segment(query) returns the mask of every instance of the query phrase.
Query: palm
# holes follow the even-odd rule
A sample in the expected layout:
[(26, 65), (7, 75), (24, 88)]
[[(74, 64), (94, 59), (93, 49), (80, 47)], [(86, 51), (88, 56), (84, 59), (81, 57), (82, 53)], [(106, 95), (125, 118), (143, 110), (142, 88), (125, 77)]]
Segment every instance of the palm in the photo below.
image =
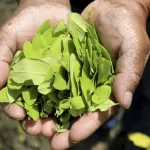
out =
[(24, 41), (28, 39), (32, 39), (33, 36), (38, 28), (45, 20), (50, 19), (51, 23), (53, 26), (57, 24), (59, 20), (66, 20), (67, 16), (67, 14), (70, 12), (65, 7), (60, 8), (55, 6), (49, 6), (46, 4), (42, 4), (37, 10), (36, 6), (31, 8), (32, 7), (26, 8), (24, 8), (24, 9), (20, 11), (20, 10), (15, 13), (14, 18), (18, 17), (16, 18), (18, 19), (12, 19), (12, 24), (16, 30), (14, 34), (16, 34), (17, 48), (22, 48)]
[[(132, 98), (132, 94), (137, 86), (143, 71), (145, 63), (147, 59), (149, 52), (149, 40), (145, 29), (146, 23), (146, 19), (145, 12), (139, 3), (133, 1), (132, 3), (128, 2), (129, 1), (124, 2), (124, 1), (120, 2), (113, 0), (115, 1), (106, 2), (96, 1), (87, 7), (83, 13), (83, 15), (87, 18), (87, 13), (90, 9), (94, 9), (94, 13), (93, 18), (100, 40), (104, 46), (109, 52), (111, 56), (114, 63), (117, 75), (114, 82), (113, 89), (114, 95), (117, 101), (124, 107), (129, 108), (131, 103)], [(97, 8), (97, 6), (98, 5), (101, 7)]]

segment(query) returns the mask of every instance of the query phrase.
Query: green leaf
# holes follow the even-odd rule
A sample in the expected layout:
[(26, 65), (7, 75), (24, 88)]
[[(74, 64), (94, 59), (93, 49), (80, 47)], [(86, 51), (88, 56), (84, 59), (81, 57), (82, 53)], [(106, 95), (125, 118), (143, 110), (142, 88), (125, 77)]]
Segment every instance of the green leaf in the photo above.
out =
[(90, 89), (93, 83), (92, 82), (91, 78), (89, 74), (90, 66), (88, 61), (87, 56), (85, 56), (83, 64), (82, 73), (80, 82), (81, 86), (82, 93), (86, 103), (89, 108), (91, 105), (91, 100)]
[(98, 62), (98, 68), (97, 66), (98, 70), (98, 80), (97, 84), (104, 82), (108, 79), (109, 75), (110, 75), (112, 66), (111, 67), (111, 62), (104, 58), (102, 58), (100, 62), (99, 64)]
[(21, 95), (21, 94), (24, 89), (24, 87), (22, 88), (17, 90), (13, 90), (8, 88), (7, 91), (7, 96), (9, 100), (10, 103), (12, 103), (16, 101), (19, 95)]
[(19, 61), (19, 60), (24, 58), (24, 54), (23, 51), (19, 50), (15, 53), (15, 54), (10, 66), (10, 68)]
[(85, 105), (83, 100), (81, 96), (75, 96), (77, 97), (73, 97), (69, 99), (69, 101), (71, 105), (72, 108), (75, 109), (79, 110), (80, 109), (85, 108)]
[(13, 81), (13, 79), (8, 79), (7, 86), (9, 89), (14, 90), (18, 90), (22, 88), (23, 84), (15, 83), (17, 82)]
[(109, 99), (108, 100), (101, 104), (97, 105), (98, 104), (93, 104), (90, 108), (89, 110), (92, 111), (96, 111), (94, 110), (100, 109), (100, 111), (105, 111), (111, 107), (116, 105), (118, 105)]
[(27, 81), (32, 81), (28, 83), (30, 84), (28, 85), (37, 85), (41, 84), (44, 80), (47, 72), (49, 68), (49, 65), (46, 63), (42, 61), (38, 60), (33, 60), (25, 58), (21, 60), (20, 59), (19, 63), (18, 63), (13, 66), (13, 74), (9, 77), (11, 78), (16, 82), (22, 84), (20, 83), (25, 83)]
[(22, 101), (16, 101), (15, 103), (20, 106), (24, 108), (24, 105)]
[(33, 38), (32, 43), (32, 47), (33, 51), (32, 49), (33, 52), (31, 52), (35, 54), (33, 55), (37, 55), (37, 59), (39, 59), (43, 57), (45, 53), (45, 52), (49, 47), (49, 46), (43, 36), (44, 35), (38, 34), (36, 34)]
[(98, 87), (97, 88), (92, 96), (92, 101), (96, 104), (100, 104), (108, 100), (110, 96), (111, 92), (111, 87), (107, 85), (103, 85)]
[(70, 108), (70, 103), (68, 99), (66, 99), (62, 100), (59, 104), (59, 107), (63, 109), (67, 109), (66, 110)]
[(85, 22), (86, 28), (89, 36), (92, 41), (99, 41), (96, 31), (89, 23)]
[(69, 113), (74, 117), (78, 117), (82, 115), (85, 111), (85, 109), (84, 108), (80, 109), (76, 109), (70, 108)]
[(6, 87), (1, 90), (0, 91), (0, 103), (7, 102), (5, 103), (9, 103), (9, 100), (7, 94), (7, 87)]
[(71, 87), (71, 91), (73, 96), (77, 96), (78, 94), (78, 90), (75, 80), (74, 75), (74, 71), (76, 63), (77, 62), (74, 54), (71, 54), (70, 59), (70, 75)]
[(44, 111), (48, 114), (52, 113), (54, 110), (54, 105), (51, 101), (50, 103), (45, 103), (43, 107)]
[(54, 89), (52, 85), (54, 80), (52, 79), (48, 81), (45, 81), (38, 86), (38, 92), (42, 94), (46, 95), (54, 91)]
[(59, 102), (58, 93), (59, 92), (55, 91), (49, 94), (48, 95), (49, 99), (56, 103), (57, 105)]
[(72, 31), (73, 29), (72, 34), (73, 40), (76, 50), (76, 52), (79, 58), (81, 59), (81, 43), (79, 42), (79, 38), (77, 32), (77, 30), (74, 26), (73, 28)]
[(42, 34), (42, 38), (43, 37), (45, 41), (47, 46), (51, 46), (52, 44), (52, 35), (53, 29), (51, 28), (49, 29)]
[(53, 57), (62, 52), (62, 41), (64, 37), (64, 35), (60, 35), (60, 36), (56, 38), (56, 41), (55, 39), (51, 46), (49, 50), (50, 51), (46, 51), (48, 52), (44, 55), (47, 57)]
[(31, 105), (32, 105), (36, 102), (38, 95), (37, 87), (36, 86), (32, 86), (34, 87), (24, 89), (22, 93), (23, 100), (24, 100), (26, 104)]
[(77, 34), (79, 36), (79, 40), (82, 41), (85, 35), (85, 34), (87, 31), (84, 18), (80, 15), (77, 13), (72, 13), (68, 14), (68, 23), (67, 24), (69, 28), (69, 30), (72, 34), (74, 26), (77, 30), (78, 31)]
[(69, 122), (70, 116), (71, 115), (67, 112), (65, 112), (61, 115), (60, 120), (62, 123)]
[(33, 46), (32, 45), (30, 41), (26, 41), (24, 44), (23, 48), (24, 56), (27, 58), (35, 59), (39, 59), (42, 57), (42, 53), (41, 55), (40, 52), (31, 47)]
[(67, 25), (64, 24), (64, 20), (60, 20), (62, 21), (58, 22), (57, 26), (55, 28), (53, 33), (53, 37), (57, 37), (61, 35), (62, 34), (66, 34), (67, 36), (68, 32)]
[(39, 106), (36, 104), (31, 106), (25, 103), (24, 106), (27, 111), (27, 115), (33, 119), (35, 121), (37, 121), (39, 118), (40, 117), (39, 112)]
[(61, 126), (58, 124), (56, 124), (56, 130), (58, 133), (63, 132), (65, 132), (69, 127), (70, 123), (68, 122), (63, 123)]
[(67, 78), (67, 73), (65, 69), (62, 67), (60, 67), (59, 72), (56, 73), (53, 85), (54, 88), (58, 90), (65, 90), (67, 87), (67, 81), (66, 76)]
[(51, 28), (50, 20), (47, 20), (43, 23), (42, 24), (38, 29), (36, 33), (42, 34), (50, 28)]

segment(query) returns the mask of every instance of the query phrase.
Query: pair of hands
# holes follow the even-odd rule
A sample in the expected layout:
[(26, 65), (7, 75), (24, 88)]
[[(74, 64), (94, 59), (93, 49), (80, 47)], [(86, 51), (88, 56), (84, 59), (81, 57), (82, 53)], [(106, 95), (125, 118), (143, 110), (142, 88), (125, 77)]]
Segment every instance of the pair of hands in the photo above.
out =
[[(113, 60), (117, 74), (113, 86), (113, 93), (116, 100), (122, 106), (126, 108), (130, 107), (132, 100), (132, 94), (138, 84), (142, 74), (144, 67), (149, 55), (149, 40), (146, 31), (146, 20), (150, 13), (150, 1), (148, 0), (110, 0), (95, 0), (81, 13), (88, 21), (88, 11), (93, 9), (93, 20), (102, 43), (109, 52)], [(13, 57), (13, 55), (17, 49), (22, 49), (25, 40), (31, 40), (36, 30), (45, 20), (50, 19), (52, 24), (56, 25), (59, 20), (67, 20), (67, 14), (71, 12), (69, 0), (21, 0), (18, 8), (14, 14), (0, 29), (0, 89), (6, 84), (9, 73), (9, 65)], [(105, 112), (96, 111), (96, 112), (84, 114), (79, 120), (74, 123), (71, 129), (63, 133), (56, 133), (55, 128), (55, 124), (52, 118), (45, 119), (45, 118), (40, 119), (36, 122), (30, 119), (25, 118), (26, 114), (25, 110), (16, 104), (9, 105), (4, 103), (2, 106), (7, 115), (12, 118), (20, 121), (21, 124), (24, 131), (31, 135), (41, 135), (49, 139), (53, 150), (59, 150), (66, 149), (71, 146), (72, 142), (78, 142), (88, 137), (108, 119), (115, 112), (112, 108)]]

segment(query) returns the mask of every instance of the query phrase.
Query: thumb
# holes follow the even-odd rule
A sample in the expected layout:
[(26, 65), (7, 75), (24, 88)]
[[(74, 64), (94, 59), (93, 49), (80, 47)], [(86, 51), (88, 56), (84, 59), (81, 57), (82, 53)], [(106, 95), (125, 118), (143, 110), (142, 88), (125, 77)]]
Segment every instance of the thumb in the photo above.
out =
[(13, 58), (13, 54), (15, 53), (16, 47), (16, 40), (15, 29), (11, 23), (9, 22), (5, 23), (0, 29), (0, 89), (5, 85), (8, 78), (9, 72), (9, 65)]
[(128, 31), (128, 33), (134, 33), (132, 34), (127, 34), (129, 35), (124, 34), (124, 38), (123, 42), (120, 47), (118, 61), (117, 59), (116, 66), (116, 76), (113, 85), (113, 92), (116, 99), (120, 104), (122, 106), (128, 109), (130, 106), (132, 102), (132, 97), (135, 90), (137, 86), (138, 85), (143, 72), (144, 68), (149, 56), (149, 40), (145, 29), (142, 25), (141, 27), (141, 23), (139, 23), (133, 28), (131, 27)]
[[(12, 22), (6, 22), (0, 29), (0, 89), (6, 84), (9, 74), (9, 65), (13, 58), (13, 54), (14, 54), (17, 48), (16, 45), (16, 34), (14, 26), (10, 23)], [(16, 104), (9, 105), (4, 103), (3, 102), (2, 107), (3, 109), (8, 116), (17, 120), (22, 120), (26, 115), (25, 110), (21, 107)]]

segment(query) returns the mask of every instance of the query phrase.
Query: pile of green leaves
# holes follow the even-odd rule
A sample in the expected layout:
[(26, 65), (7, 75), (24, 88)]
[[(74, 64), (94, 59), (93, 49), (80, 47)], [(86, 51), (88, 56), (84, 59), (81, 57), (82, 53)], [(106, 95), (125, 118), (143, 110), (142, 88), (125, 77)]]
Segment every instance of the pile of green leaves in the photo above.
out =
[(67, 25), (62, 21), (59, 22), (56, 27), (52, 27), (49, 20), (45, 21), (40, 27), (33, 38), (32, 42), (28, 41), (24, 43), (23, 51), (17, 51), (10, 66), (11, 69), (7, 84), (7, 86), (0, 91), (0, 102), (4, 102), (15, 103), (25, 108), (27, 115), (36, 121), (41, 117), (47, 117), (51, 116), (55, 119), (57, 126), (57, 131), (62, 132), (69, 128), (74, 120), (74, 119), (79, 117), (84, 113), (88, 111), (94, 111), (98, 109), (102, 111), (105, 111), (112, 106), (116, 104), (109, 99), (111, 92), (111, 88), (114, 77), (114, 72), (111, 59), (107, 51), (99, 42), (92, 20), (88, 24), (78, 13), (70, 13), (68, 16), (68, 21)]

